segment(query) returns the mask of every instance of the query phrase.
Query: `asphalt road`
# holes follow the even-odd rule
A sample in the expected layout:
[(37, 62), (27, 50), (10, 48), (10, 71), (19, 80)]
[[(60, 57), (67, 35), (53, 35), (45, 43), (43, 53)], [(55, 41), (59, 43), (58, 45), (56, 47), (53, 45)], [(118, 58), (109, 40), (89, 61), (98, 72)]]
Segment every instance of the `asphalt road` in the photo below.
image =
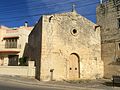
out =
[(67, 90), (63, 88), (60, 88), (50, 87), (44, 86), (38, 86), (25, 84), (14, 82), (8, 81), (0, 80), (0, 90)]
[[(0, 80), (0, 90), (79, 90), (77, 89), (72, 89), (68, 88), (70, 89), (65, 88), (55, 87), (46, 86), (34, 85), (25, 84), (17, 82), (15, 82), (7, 80)], [(82, 90), (81, 88), (80, 90)]]

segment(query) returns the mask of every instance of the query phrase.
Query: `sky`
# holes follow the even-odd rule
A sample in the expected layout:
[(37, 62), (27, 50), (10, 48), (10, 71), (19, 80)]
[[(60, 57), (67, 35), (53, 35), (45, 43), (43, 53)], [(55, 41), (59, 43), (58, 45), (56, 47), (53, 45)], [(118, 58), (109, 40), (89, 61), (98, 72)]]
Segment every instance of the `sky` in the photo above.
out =
[(58, 13), (70, 12), (72, 9), (72, 5), (75, 4), (75, 8), (77, 12), (78, 13), (83, 16), (87, 18), (93, 22), (96, 23), (96, 6), (99, 4), (100, 0), (0, 0), (0, 25), (2, 25), (10, 27), (16, 27), (23, 26), (25, 21), (27, 21), (29, 25), (30, 26), (34, 26), (37, 21), (38, 21), (42, 14), (43, 15)]

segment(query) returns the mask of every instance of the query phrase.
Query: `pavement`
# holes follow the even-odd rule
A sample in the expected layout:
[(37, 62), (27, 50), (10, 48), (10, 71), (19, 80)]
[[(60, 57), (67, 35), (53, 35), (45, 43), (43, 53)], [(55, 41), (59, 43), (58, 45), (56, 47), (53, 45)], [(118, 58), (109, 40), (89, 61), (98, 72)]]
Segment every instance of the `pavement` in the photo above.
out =
[(113, 87), (112, 84), (111, 80), (107, 79), (103, 79), (91, 80), (87, 80), (71, 81), (41, 81), (35, 80), (37, 79), (23, 77), (15, 76), (0, 75), (0, 80), (4, 80), (5, 82), (5, 80), (9, 81), (14, 82), (25, 84), (37, 86), (47, 87), (45, 86), (50, 87), (56, 87), (69, 89), (82, 90), (120, 90), (120, 86), (117, 86)]

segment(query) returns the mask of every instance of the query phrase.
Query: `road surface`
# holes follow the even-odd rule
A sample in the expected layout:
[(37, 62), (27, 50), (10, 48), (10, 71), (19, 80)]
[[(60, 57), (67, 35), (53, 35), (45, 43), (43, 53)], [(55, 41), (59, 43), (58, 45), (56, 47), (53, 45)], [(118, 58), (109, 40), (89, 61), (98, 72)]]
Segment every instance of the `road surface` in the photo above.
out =
[[(76, 89), (72, 89), (68, 88), (70, 89), (65, 88), (53, 87), (48, 86), (36, 85), (33, 84), (33, 85), (26, 84), (18, 82), (17, 82), (6, 80), (2, 79), (4, 80), (0, 80), (0, 90), (78, 90)], [(82, 90), (81, 88), (80, 90)]]

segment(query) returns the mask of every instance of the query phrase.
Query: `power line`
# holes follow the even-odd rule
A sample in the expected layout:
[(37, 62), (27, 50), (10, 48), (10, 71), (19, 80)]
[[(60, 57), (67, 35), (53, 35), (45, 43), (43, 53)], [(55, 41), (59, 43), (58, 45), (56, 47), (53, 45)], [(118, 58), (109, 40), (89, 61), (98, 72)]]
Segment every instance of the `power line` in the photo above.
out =
[[(4, 20), (4, 21), (0, 21), (1, 23), (4, 23), (5, 22), (5, 23), (9, 23), (10, 22), (22, 21), (22, 20), (30, 17), (40, 17), (40, 14), (33, 15), (28, 17), (24, 17), (24, 18), (18, 18), (14, 20)], [(79, 14), (83, 16), (92, 16), (97, 14), (94, 13)], [(44, 15), (48, 15), (48, 14), (44, 14)], [(54, 11), (53, 13), (55, 13)], [(43, 15), (42, 13), (41, 15)], [(61, 10), (62, 11), (62, 10)], [(49, 13), (50, 14), (50, 13)]]
[[(32, 7), (28, 9), (30, 10), (34, 10), (43, 8), (48, 7), (50, 7), (63, 4), (76, 3), (80, 1), (81, 0), (78, 0), (70, 2), (69, 1), (57, 3), (55, 2), (51, 4), (46, 4), (46, 6), (40, 5), (34, 6), (30, 6)], [(5, 13), (3, 14), (8, 13), (13, 13), (19, 10), (19, 11), (23, 11), (25, 9), (20, 8), (19, 9), (15, 9), (10, 11), (4, 11), (0, 12), (0, 14)], [(34, 8), (33, 9), (33, 7), (34, 7)]]
[[(3, 9), (8, 8), (9, 8), (22, 5), (26, 5), (25, 4), (25, 2), (21, 2), (19, 3), (8, 4), (11, 6), (0, 6), (0, 8), (5, 8)], [(29, 0), (32, 2), (27, 1), (29, 2), (26, 2), (28, 4), (34, 3), (41, 2), (40, 0)], [(48, 3), (49, 1), (45, 2), (44, 0), (44, 2), (42, 1), (43, 2), (38, 4)], [(51, 0), (50, 0), (51, 3), (53, 1)], [(88, 0), (83, 0), (86, 1)], [(55, 1), (56, 0), (54, 0), (54, 1)]]
[[(9, 22), (14, 22), (14, 21), (22, 21), (23, 19), (25, 19), (25, 18), (16, 18), (15, 20), (4, 20), (4, 21), (0, 21), (1, 22), (4, 23), (5, 22), (9, 23)], [(93, 15), (96, 15), (96, 13), (86, 13), (86, 14), (79, 14), (83, 16), (93, 16)], [(32, 16), (26, 17), (26, 18), (29, 18), (29, 17), (40, 17), (40, 16), (43, 15), (43, 14), (40, 15), (39, 13), (38, 15), (32, 15)], [(44, 15), (48, 15), (48, 14), (44, 14)], [(50, 14), (50, 13), (49, 13)]]
[[(60, 5), (64, 4), (62, 5), (72, 3), (77, 3), (81, 1), (79, 0), (74, 1), (68, 2), (69, 1), (57, 3), (55, 2), (51, 4), (47, 3), (46, 6), (40, 5), (39, 5), (35, 6), (37, 5), (33, 6), (35, 5), (31, 6), (32, 7), (27, 9), (30, 10), (34, 11), (38, 9), (44, 8), (45, 10), (46, 7), (50, 7), (58, 5)], [(24, 11), (24, 9), (20, 8), (18, 9), (14, 9), (9, 11), (5, 11), (5, 10), (1, 12), (0, 13), (0, 14), (11, 13), (11, 14), (17, 12), (19, 11), (17, 10), (22, 11)], [(98, 1), (98, 3), (99, 3), (99, 2)], [(34, 8), (33, 9), (33, 7), (34, 7)]]
[[(47, 13), (40, 13), (38, 14), (29, 15), (23, 16), (14, 17), (4, 18), (0, 18), (1, 19), (6, 19), (19, 18), (24, 18), (34, 16), (39, 16)], [(97, 2), (93, 2), (95, 3), (91, 3), (83, 5), (80, 7), (75, 7), (78, 8), (85, 7), (91, 5), (99, 3)], [(67, 9), (63, 9), (66, 10), (70, 10), (71, 8)], [(59, 11), (63, 11), (64, 10), (59, 10)], [(58, 12), (58, 11), (55, 11), (55, 13)], [(52, 11), (51, 15), (53, 13)], [(1, 22), (1, 21), (0, 20), (0, 22)]]
[[(22, 20), (26, 18), (18, 18), (14, 20), (10, 20), (2, 21), (2, 23), (6, 23), (19, 21), (24, 21)], [(97, 14), (93, 13), (89, 13), (87, 14), (81, 14), (79, 15), (86, 16), (93, 16)], [(35, 16), (30, 16), (33, 17), (40, 17), (40, 14), (39, 16), (37, 15), (33, 15)], [(29, 17), (25, 17), (28, 18), (29, 18)], [(46, 15), (48, 15), (47, 13)], [(45, 15), (45, 14), (44, 13), (44, 15)], [(0, 22), (1, 22), (1, 21), (0, 20)]]
[[(23, 2), (10, 4), (10, 6), (0, 6), (0, 8), (5, 8), (3, 9), (8, 8), (9, 8), (22, 5), (25, 5), (25, 1)], [(40, 2), (39, 0), (31, 0), (31, 2), (26, 2), (29, 3)]]
[[(13, 4), (10, 6), (6, 6), (0, 7), (2, 9), (7, 9), (5, 8), (9, 9), (9, 8), (17, 6), (17, 7), (23, 5), (21, 6), (25, 5), (25, 1), (24, 3), (17, 3)], [(31, 2), (27, 2), (27, 4), (37, 3), (38, 5), (38, 2), (40, 2), (39, 0), (36, 1), (32, 0)], [(47, 2), (45, 2), (39, 3), (40, 5), (40, 6), (44, 4), (45, 3), (45, 4), (49, 4), (48, 0)], [(35, 7), (37, 5), (32, 5), (31, 7)], [(77, 0), (73, 2), (79, 1)], [(85, 2), (86, 0), (83, 1)], [(64, 2), (66, 2), (65, 0)], [(55, 3), (57, 3), (56, 1)], [(2, 11), (1, 9), (0, 11)], [(20, 9), (21, 9), (21, 8), (20, 7)]]

